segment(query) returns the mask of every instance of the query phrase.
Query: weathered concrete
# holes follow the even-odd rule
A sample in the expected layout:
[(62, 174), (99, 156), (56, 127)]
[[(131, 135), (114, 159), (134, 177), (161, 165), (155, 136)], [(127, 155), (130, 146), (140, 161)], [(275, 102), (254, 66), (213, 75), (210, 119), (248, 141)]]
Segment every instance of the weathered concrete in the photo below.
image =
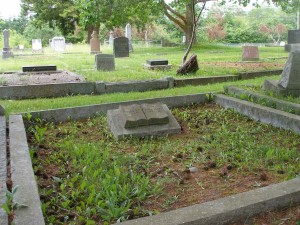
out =
[(300, 116), (285, 112), (275, 109), (263, 106), (253, 103), (247, 101), (241, 100), (223, 95), (216, 94), (215, 97), (215, 102), (220, 105), (226, 108), (232, 108), (241, 113), (257, 121), (265, 123), (272, 124), (273, 126), (292, 130), (299, 134), (300, 134)]
[(290, 95), (295, 97), (299, 97), (300, 95), (300, 88), (299, 90), (295, 89), (296, 90), (290, 89), (286, 89), (281, 86), (278, 81), (272, 80), (265, 80), (263, 84), (262, 89), (266, 91), (272, 91), (274, 94), (279, 95), (286, 96)]
[(6, 201), (6, 192), (7, 188), (6, 184), (7, 172), (7, 166), (6, 141), (6, 121), (5, 116), (0, 116), (0, 224), (3, 225), (7, 225), (8, 223), (8, 218), (6, 213), (2, 207), (1, 207)]
[(14, 196), (14, 202), (21, 204), (26, 206), (22, 207), (16, 209), (15, 213), (14, 222), (17, 225), (45, 225), (44, 220), (42, 212), (41, 205), (39, 197), (37, 185), (35, 179), (28, 147), (26, 135), (22, 117), (22, 115), (11, 115), (9, 118), (9, 123), (10, 153), (10, 157), (13, 188), (14, 187), (18, 186), (18, 190)]
[(190, 225), (211, 225), (209, 224), (218, 225), (227, 224), (260, 213), (284, 207), (289, 206), (293, 203), (300, 203), (300, 178), (295, 178), (295, 179), (285, 182), (268, 186), (254, 190), (234, 195), (220, 199), (179, 209), (164, 213), (159, 214), (154, 216), (146, 217), (117, 224), (124, 225), (177, 225), (181, 224)]
[[(168, 108), (164, 103), (162, 106), (164, 110), (164, 111), (167, 115), (168, 121), (167, 123), (161, 124), (150, 125), (140, 126), (126, 128), (126, 123), (124, 127), (124, 125), (120, 119), (122, 116), (122, 111), (119, 109), (112, 110), (108, 110), (107, 115), (107, 121), (112, 132), (114, 136), (117, 140), (120, 140), (126, 137), (131, 137), (161, 136), (165, 136), (171, 134), (177, 134), (181, 133), (181, 128), (177, 121)], [(145, 118), (145, 120), (141, 121), (146, 123), (147, 119)], [(141, 115), (145, 117), (142, 111), (141, 110)]]
[(232, 94), (239, 98), (242, 98), (244, 94), (245, 95), (253, 101), (259, 104), (262, 103), (266, 106), (274, 108), (295, 114), (296, 114), (300, 115), (300, 104), (298, 104), (281, 100), (276, 98), (271, 97), (261, 94), (246, 90), (233, 86), (224, 86), (224, 90), (229, 94)]
[(65, 108), (32, 112), (31, 113), (33, 118), (39, 117), (49, 121), (61, 122), (69, 120), (70, 118), (74, 120), (87, 118), (99, 113), (106, 114), (107, 110), (116, 109), (121, 105), (125, 105), (147, 103), (153, 103), (160, 102), (165, 104), (169, 107), (174, 107), (185, 106), (193, 104), (199, 104), (203, 103), (208, 102), (210, 94), (201, 93), (201, 94), (186, 95), (182, 96), (177, 96), (157, 98), (140, 100), (136, 100), (124, 102), (109, 103), (105, 104), (93, 105), (77, 107), (69, 108)]
[(216, 76), (208, 77), (194, 78), (180, 79), (176, 79), (175, 82), (175, 87), (181, 87), (189, 85), (194, 85), (192, 86), (200, 85), (204, 85), (208, 84), (224, 82), (231, 81), (239, 80), (239, 76), (237, 75), (228, 75), (224, 76)]
[(239, 73), (240, 79), (244, 80), (245, 79), (252, 79), (257, 77), (268, 76), (279, 75), (281, 74), (283, 70), (281, 69), (279, 70), (275, 70), (261, 71), (251, 72), (247, 72)]
[(50, 97), (58, 97), (70, 95), (85, 94), (90, 94), (94, 92), (95, 88), (95, 83), (91, 82), (85, 82), (83, 83), (70, 83), (48, 84), (38, 85), (16, 86), (4, 86), (0, 88), (0, 98), (5, 99), (21, 99)]
[(169, 88), (169, 81), (166, 79), (161, 79), (157, 80), (137, 81), (118, 82), (110, 83), (106, 83), (106, 93), (125, 92), (142, 91), (157, 90), (161, 89), (165, 89)]

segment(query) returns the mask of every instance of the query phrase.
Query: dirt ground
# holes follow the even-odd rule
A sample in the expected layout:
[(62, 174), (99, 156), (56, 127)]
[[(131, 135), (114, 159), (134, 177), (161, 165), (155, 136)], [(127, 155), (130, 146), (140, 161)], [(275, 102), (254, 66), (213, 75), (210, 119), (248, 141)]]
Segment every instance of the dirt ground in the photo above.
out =
[(56, 72), (49, 72), (19, 73), (4, 73), (0, 74), (0, 86), (24, 85), (37, 84), (61, 83), (65, 83), (84, 82), (85, 78), (79, 75), (69, 71), (58, 71)]

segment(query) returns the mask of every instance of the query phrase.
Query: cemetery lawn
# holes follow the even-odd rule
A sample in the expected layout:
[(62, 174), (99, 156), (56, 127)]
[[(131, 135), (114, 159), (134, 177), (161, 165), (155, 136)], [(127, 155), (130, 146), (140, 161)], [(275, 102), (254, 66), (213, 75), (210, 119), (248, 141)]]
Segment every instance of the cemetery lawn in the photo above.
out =
[[(0, 61), (0, 73), (11, 71), (21, 71), (22, 66), (43, 65), (56, 65), (59, 70), (67, 70), (83, 76), (88, 81), (101, 81), (110, 82), (134, 80), (141, 80), (158, 79), (170, 76), (177, 78), (236, 74), (247, 71), (259, 71), (277, 69), (282, 69), (289, 53), (283, 51), (283, 47), (259, 47), (261, 61), (257, 62), (241, 62), (242, 47), (231, 47), (216, 45), (200, 45), (193, 47), (191, 53), (197, 54), (200, 69), (197, 73), (184, 76), (180, 76), (176, 75), (176, 71), (181, 64), (182, 57), (185, 51), (184, 46), (165, 48), (155, 46), (153, 47), (144, 47), (138, 46), (130, 53), (130, 57), (115, 59), (116, 70), (108, 72), (99, 71), (95, 70), (95, 56), (89, 53), (89, 45), (74, 45), (71, 49), (67, 49), (67, 53), (55, 53), (46, 48), (43, 54), (32, 54), (32, 52), (24, 53), (14, 56), (16, 57)], [(174, 67), (168, 71), (156, 71), (144, 69), (145, 62), (150, 59), (167, 59)], [(105, 46), (101, 48), (102, 53), (112, 54), (112, 50)], [(0, 84), (6, 82), (0, 80)]]
[(290, 179), (300, 174), (300, 143), (298, 134), (254, 121), (231, 110), (226, 110), (214, 104), (207, 104), (171, 109), (182, 128), (182, 134), (165, 137), (139, 139), (135, 138), (116, 141), (112, 136), (107, 125), (105, 116), (101, 115), (83, 121), (71, 121), (59, 124), (46, 123), (38, 119), (33, 122), (28, 116), (26, 123), (34, 171), (37, 178), (44, 215), (47, 224), (107, 224), (157, 213), (208, 201)]

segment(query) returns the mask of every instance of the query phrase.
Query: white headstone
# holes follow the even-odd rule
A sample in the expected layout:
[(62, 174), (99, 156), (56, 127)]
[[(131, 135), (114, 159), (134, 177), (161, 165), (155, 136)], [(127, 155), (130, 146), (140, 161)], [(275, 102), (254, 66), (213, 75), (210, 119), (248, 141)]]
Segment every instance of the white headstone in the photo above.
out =
[(110, 32), (109, 41), (109, 46), (112, 47), (113, 47), (114, 36), (112, 31)]
[(32, 50), (35, 51), (41, 51), (42, 49), (42, 43), (41, 39), (32, 39)]
[(59, 52), (64, 52), (65, 50), (66, 45), (65, 42), (65, 38), (63, 37), (55, 37), (53, 38), (52, 39), (51, 46), (54, 51)]
[(133, 51), (132, 42), (132, 29), (130, 24), (128, 23), (125, 28), (125, 37), (128, 38), (129, 42), (129, 51)]
[(9, 30), (5, 29), (3, 32), (4, 38), (4, 48), (10, 48), (9, 43), (9, 39), (10, 33), (9, 35)]
[(186, 44), (186, 36), (182, 36), (182, 43), (185, 44)]

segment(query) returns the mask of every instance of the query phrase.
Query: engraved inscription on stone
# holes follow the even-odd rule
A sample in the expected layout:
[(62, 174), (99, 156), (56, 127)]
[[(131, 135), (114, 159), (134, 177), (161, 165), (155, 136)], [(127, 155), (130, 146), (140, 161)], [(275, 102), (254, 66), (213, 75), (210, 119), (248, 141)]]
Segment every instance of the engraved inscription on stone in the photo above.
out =
[(163, 108), (161, 103), (157, 103), (155, 104), (144, 104), (140, 105), (136, 104), (125, 106), (120, 106), (119, 108), (121, 116), (120, 120), (123, 127), (127, 129), (129, 128), (133, 128), (137, 127), (150, 125), (165, 124), (169, 123), (169, 118), (167, 113)]
[(163, 108), (161, 103), (158, 103), (154, 104), (142, 104), (141, 107), (147, 119), (148, 123), (148, 125), (162, 124), (166, 124), (169, 122), (169, 118), (167, 113), (166, 112)]

